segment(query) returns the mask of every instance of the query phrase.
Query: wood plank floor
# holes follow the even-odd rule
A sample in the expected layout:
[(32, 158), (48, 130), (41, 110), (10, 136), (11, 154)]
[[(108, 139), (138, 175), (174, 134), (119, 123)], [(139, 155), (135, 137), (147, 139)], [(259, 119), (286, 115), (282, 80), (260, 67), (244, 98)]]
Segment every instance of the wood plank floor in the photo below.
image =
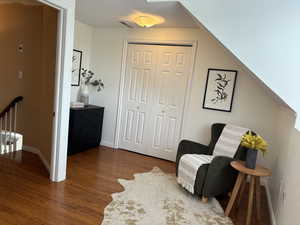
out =
[[(0, 157), (0, 225), (100, 225), (102, 220), (104, 208), (112, 200), (110, 196), (112, 193), (119, 192), (123, 190), (122, 186), (117, 182), (117, 178), (129, 179), (133, 179), (133, 173), (139, 173), (146, 172), (157, 166), (167, 173), (175, 173), (175, 168), (174, 163), (121, 150), (117, 151), (102, 147), (98, 149), (94, 149), (69, 157), (68, 162), (68, 178), (65, 182), (57, 183), (51, 183), (48, 179), (48, 175), (42, 164), (37, 156), (30, 153), (23, 152), (21, 162), (15, 162), (4, 157)], [(238, 211), (233, 209), (232, 217), (235, 225), (244, 225), (245, 221), (247, 199), (245, 197)], [(270, 225), (265, 192), (262, 188), (263, 197), (262, 208), (263, 221), (260, 223), (253, 222), (253, 224)], [(225, 208), (228, 199), (224, 199), (220, 202)]]

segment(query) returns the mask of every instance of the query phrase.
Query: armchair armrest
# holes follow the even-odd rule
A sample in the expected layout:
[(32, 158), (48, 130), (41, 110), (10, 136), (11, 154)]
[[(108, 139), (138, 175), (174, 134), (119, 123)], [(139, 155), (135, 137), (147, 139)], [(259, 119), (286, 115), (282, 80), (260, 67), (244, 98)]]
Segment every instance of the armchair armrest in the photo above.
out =
[(206, 179), (203, 189), (203, 196), (208, 197), (218, 196), (218, 195), (226, 193), (230, 191), (233, 187), (236, 179), (237, 173), (237, 171), (232, 168), (230, 164), (234, 159), (229, 157), (223, 156), (216, 156), (211, 163), (208, 168)]
[(177, 176), (179, 162), (181, 157), (185, 154), (206, 154), (206, 156), (209, 152), (209, 147), (205, 145), (187, 140), (182, 140), (179, 144), (179, 145), (176, 158), (176, 174)]

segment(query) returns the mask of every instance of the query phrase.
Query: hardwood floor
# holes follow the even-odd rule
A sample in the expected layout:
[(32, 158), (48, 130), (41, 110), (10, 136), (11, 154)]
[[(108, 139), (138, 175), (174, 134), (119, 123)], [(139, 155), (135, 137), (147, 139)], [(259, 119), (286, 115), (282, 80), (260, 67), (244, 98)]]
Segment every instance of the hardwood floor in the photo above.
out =
[[(59, 183), (50, 183), (47, 172), (37, 156), (26, 152), (20, 152), (22, 158), (21, 162), (15, 162), (4, 157), (0, 157), (0, 225), (99, 225), (103, 217), (103, 211), (107, 204), (112, 200), (110, 196), (112, 193), (119, 192), (123, 190), (122, 186), (117, 182), (117, 178), (133, 179), (133, 174), (136, 173), (146, 172), (157, 166), (167, 173), (175, 173), (175, 167), (174, 163), (121, 150), (117, 151), (102, 147), (98, 149), (94, 149), (69, 157), (68, 164), (67, 181)], [(246, 212), (247, 199), (243, 199), (238, 211), (234, 209), (231, 216), (236, 225), (243, 225)], [(262, 209), (263, 221), (259, 224), (264, 225), (270, 225), (265, 192), (262, 188)], [(220, 201), (224, 208), (228, 199), (224, 199)]]

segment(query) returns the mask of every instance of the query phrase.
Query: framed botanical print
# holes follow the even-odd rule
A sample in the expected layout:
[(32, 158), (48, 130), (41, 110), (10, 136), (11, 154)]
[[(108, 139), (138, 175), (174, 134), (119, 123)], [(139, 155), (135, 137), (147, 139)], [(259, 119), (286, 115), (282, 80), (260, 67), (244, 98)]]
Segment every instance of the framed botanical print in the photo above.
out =
[(80, 86), (81, 67), (82, 65), (82, 51), (74, 49), (73, 52), (72, 63), (73, 61), (72, 68), (72, 78), (71, 85), (74, 86)]
[(206, 83), (205, 94), (203, 104), (203, 109), (219, 110), (217, 111), (232, 112), (232, 105), (233, 101), (236, 82), (237, 76), (238, 71), (234, 70), (212, 69), (208, 69), (207, 79)]

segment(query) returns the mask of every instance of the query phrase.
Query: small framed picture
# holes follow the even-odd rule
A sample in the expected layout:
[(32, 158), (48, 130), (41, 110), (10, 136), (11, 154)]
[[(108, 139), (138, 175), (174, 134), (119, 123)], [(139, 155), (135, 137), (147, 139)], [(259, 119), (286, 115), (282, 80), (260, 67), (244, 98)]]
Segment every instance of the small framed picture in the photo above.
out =
[(207, 79), (203, 104), (203, 109), (219, 110), (217, 111), (232, 112), (232, 107), (234, 95), (237, 76), (238, 71), (234, 70), (212, 69), (208, 69)]
[(80, 86), (81, 67), (82, 65), (82, 51), (74, 49), (73, 51), (73, 55), (72, 62), (73, 62), (72, 67), (72, 78), (71, 85), (74, 86)]

